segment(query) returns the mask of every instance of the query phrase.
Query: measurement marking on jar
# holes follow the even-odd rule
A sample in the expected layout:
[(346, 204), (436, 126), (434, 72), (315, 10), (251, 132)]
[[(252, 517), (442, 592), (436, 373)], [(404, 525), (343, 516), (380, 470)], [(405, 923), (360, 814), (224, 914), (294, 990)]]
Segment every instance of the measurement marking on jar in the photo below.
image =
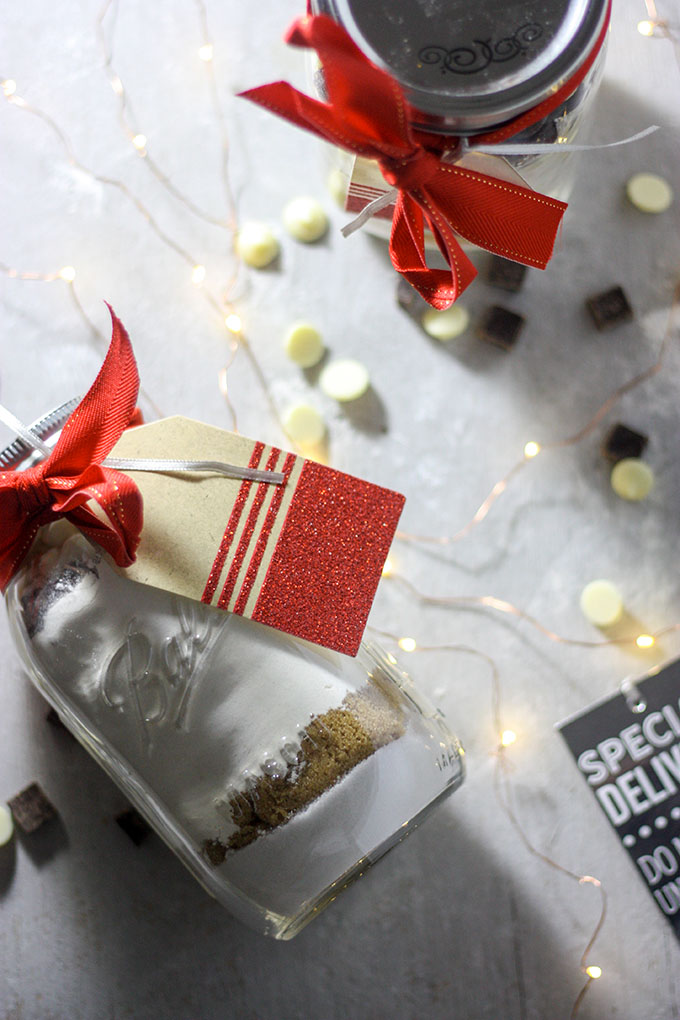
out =
[(456, 757), (450, 752), (447, 754), (443, 753), (436, 758), (435, 761), (439, 771), (442, 771), (453, 766), (456, 762)]

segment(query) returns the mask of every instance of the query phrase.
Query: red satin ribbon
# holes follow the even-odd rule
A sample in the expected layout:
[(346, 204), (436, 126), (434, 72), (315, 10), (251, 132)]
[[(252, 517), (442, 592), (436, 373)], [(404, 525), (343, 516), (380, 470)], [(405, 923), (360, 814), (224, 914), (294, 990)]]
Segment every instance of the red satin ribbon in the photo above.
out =
[[(111, 343), (101, 370), (89, 391), (67, 420), (55, 448), (45, 461), (24, 471), (0, 472), (0, 588), (4, 591), (30, 547), (39, 528), (64, 516), (108, 552), (119, 566), (129, 566), (134, 560), (143, 524), (142, 497), (134, 481), (126, 475), (101, 464), (124, 431), (134, 419), (139, 377), (128, 334), (110, 308), (113, 327)], [(97, 502), (108, 522), (85, 506), (90, 499)]]
[[(297, 46), (315, 49), (321, 59), (329, 103), (311, 99), (285, 82), (270, 83), (240, 94), (351, 153), (377, 161), (387, 182), (398, 189), (390, 241), (390, 253), (393, 265), (431, 305), (440, 310), (449, 307), (478, 274), (462, 250), (456, 234), (498, 255), (544, 270), (549, 260), (566, 204), (524, 188), (440, 160), (435, 139), (410, 127), (408, 106), (400, 85), (388, 74), (372, 64), (351, 39), (346, 30), (325, 15), (300, 17), (287, 32), (286, 41)], [(606, 25), (588, 60), (559, 92), (511, 124), (525, 126), (547, 114), (546, 103), (553, 109), (579, 85), (598, 52)], [(424, 225), (428, 225), (450, 269), (432, 269), (425, 264)], [(481, 136), (486, 143), (506, 137), (506, 128)]]

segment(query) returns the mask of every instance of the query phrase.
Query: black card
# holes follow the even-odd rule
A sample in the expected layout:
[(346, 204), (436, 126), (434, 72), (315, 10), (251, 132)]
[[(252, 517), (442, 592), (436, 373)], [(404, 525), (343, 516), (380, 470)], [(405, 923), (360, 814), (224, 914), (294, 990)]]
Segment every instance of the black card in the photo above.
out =
[(621, 694), (613, 696), (558, 726), (581, 771), (656, 902), (680, 939), (680, 659), (636, 683), (634, 688), (639, 711), (633, 711), (631, 699)]

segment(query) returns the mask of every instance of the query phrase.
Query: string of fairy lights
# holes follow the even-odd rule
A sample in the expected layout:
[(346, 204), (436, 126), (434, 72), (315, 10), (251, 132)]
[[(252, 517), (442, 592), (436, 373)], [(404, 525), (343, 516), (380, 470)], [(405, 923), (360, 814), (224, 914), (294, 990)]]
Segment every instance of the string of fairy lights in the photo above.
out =
[[(220, 171), (224, 202), (224, 215), (216, 215), (202, 208), (186, 195), (150, 152), (149, 134), (134, 116), (134, 105), (116, 65), (113, 36), (120, 0), (106, 0), (96, 20), (95, 28), (102, 56), (103, 70), (118, 101), (118, 119), (126, 144), (130, 145), (161, 188), (195, 218), (224, 230), (229, 268), (223, 293), (216, 295), (206, 286), (207, 268), (184, 244), (163, 227), (147, 206), (123, 180), (91, 170), (76, 157), (71, 141), (51, 115), (21, 98), (16, 81), (10, 77), (0, 78), (3, 96), (10, 105), (43, 121), (60, 144), (70, 165), (100, 184), (116, 191), (139, 215), (160, 244), (174, 252), (188, 270), (190, 278), (224, 328), (228, 349), (227, 361), (219, 374), (218, 383), (235, 431), (238, 422), (228, 376), (240, 350), (247, 356), (275, 421), (281, 426), (281, 420), (266, 374), (246, 338), (234, 295), (239, 284), (248, 285), (234, 247), (238, 226), (237, 205), (232, 192), (229, 171), (230, 140), (227, 120), (220, 99), (214, 59), (219, 50), (209, 30), (207, 10), (203, 0), (193, 0), (203, 39), (194, 58), (200, 61), (206, 72), (212, 112), (221, 147)], [(607, 911), (607, 894), (599, 879), (567, 868), (533, 845), (520, 821), (513, 798), (508, 753), (517, 740), (517, 734), (502, 724), (500, 673), (496, 661), (481, 650), (463, 645), (421, 643), (418, 638), (371, 628), (375, 632), (404, 652), (466, 654), (478, 657), (488, 665), (491, 675), (492, 722), (498, 740), (494, 749), (494, 790), (499, 804), (528, 853), (542, 863), (584, 886), (596, 888), (600, 895), (600, 914), (579, 962), (585, 981), (572, 1007), (571, 1018), (575, 1018), (591, 983), (602, 976), (602, 969), (589, 958), (604, 924)], [(532, 464), (552, 450), (578, 445), (597, 427), (623, 397), (662, 371), (674, 334), (680, 294), (679, 281), (669, 303), (668, 318), (656, 361), (611, 393), (587, 422), (573, 435), (546, 441), (529, 440), (522, 454), (501, 479), (497, 480), (470, 519), (451, 535), (437, 536), (397, 532), (397, 541), (416, 546), (450, 546), (464, 539), (482, 523), (510, 486)], [(424, 605), (451, 608), (473, 606), (524, 621), (551, 642), (592, 649), (615, 645), (651, 650), (662, 635), (680, 630), (680, 622), (646, 633), (589, 640), (562, 636), (516, 605), (492, 595), (472, 596), (436, 596), (423, 592), (407, 578), (399, 574), (389, 558), (382, 575)], [(10, 280), (66, 284), (71, 303), (87, 328), (103, 346), (107, 340), (90, 319), (78, 295), (76, 266), (66, 265), (49, 272), (23, 270), (0, 262), (0, 272)], [(645, 0), (647, 18), (638, 23), (638, 30), (643, 36), (673, 38), (670, 26), (658, 14), (653, 0)], [(162, 416), (153, 400), (145, 394), (150, 405)]]

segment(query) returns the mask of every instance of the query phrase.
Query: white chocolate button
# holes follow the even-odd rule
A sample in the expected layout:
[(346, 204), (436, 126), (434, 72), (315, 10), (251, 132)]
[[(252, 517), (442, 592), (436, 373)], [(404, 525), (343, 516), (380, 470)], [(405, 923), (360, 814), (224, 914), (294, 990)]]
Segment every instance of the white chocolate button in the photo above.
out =
[(323, 437), (326, 430), (324, 419), (316, 408), (306, 404), (300, 403), (293, 406), (288, 410), (283, 419), (283, 425), (288, 437), (299, 443), (318, 443)]
[(328, 227), (328, 218), (322, 206), (316, 199), (304, 196), (293, 199), (287, 203), (283, 210), (282, 217), (285, 228), (296, 239), (305, 243), (309, 243), (319, 240), (325, 233)]
[(10, 811), (5, 805), (0, 805), (0, 847), (4, 846), (10, 842), (14, 832), (14, 822)]
[(617, 463), (612, 470), (610, 479), (613, 490), (619, 497), (631, 501), (640, 501), (647, 496), (654, 484), (654, 475), (652, 470), (645, 462), (638, 458), (625, 458)]
[(651, 213), (661, 213), (668, 209), (673, 200), (673, 191), (665, 179), (657, 175), (643, 172), (633, 175), (626, 184), (626, 193), (629, 200), (635, 207), (644, 212)]
[(302, 368), (308, 368), (318, 363), (324, 354), (324, 345), (319, 331), (309, 323), (300, 322), (292, 325), (287, 331), (284, 338), (284, 349), (289, 358)]
[(421, 319), (421, 325), (425, 332), (432, 337), (441, 341), (447, 341), (456, 337), (463, 333), (469, 324), (469, 315), (465, 308), (453, 304), (449, 309), (439, 311), (433, 308), (426, 310)]
[(337, 168), (332, 170), (327, 179), (327, 187), (331, 196), (338, 206), (344, 209), (347, 197), (348, 185), (348, 180), (347, 175)]
[(357, 399), (367, 391), (370, 383), (369, 373), (363, 364), (350, 358), (331, 362), (323, 370), (319, 379), (319, 385), (326, 395), (340, 402), (347, 402)]
[(279, 244), (271, 229), (265, 224), (257, 222), (250, 222), (244, 224), (238, 232), (236, 240), (236, 247), (237, 253), (244, 263), (254, 268), (263, 268), (270, 264), (276, 257), (279, 251)]
[(623, 612), (623, 601), (619, 591), (612, 582), (602, 579), (591, 581), (583, 590), (580, 599), (581, 610), (589, 621), (599, 627), (611, 626), (620, 620)]

